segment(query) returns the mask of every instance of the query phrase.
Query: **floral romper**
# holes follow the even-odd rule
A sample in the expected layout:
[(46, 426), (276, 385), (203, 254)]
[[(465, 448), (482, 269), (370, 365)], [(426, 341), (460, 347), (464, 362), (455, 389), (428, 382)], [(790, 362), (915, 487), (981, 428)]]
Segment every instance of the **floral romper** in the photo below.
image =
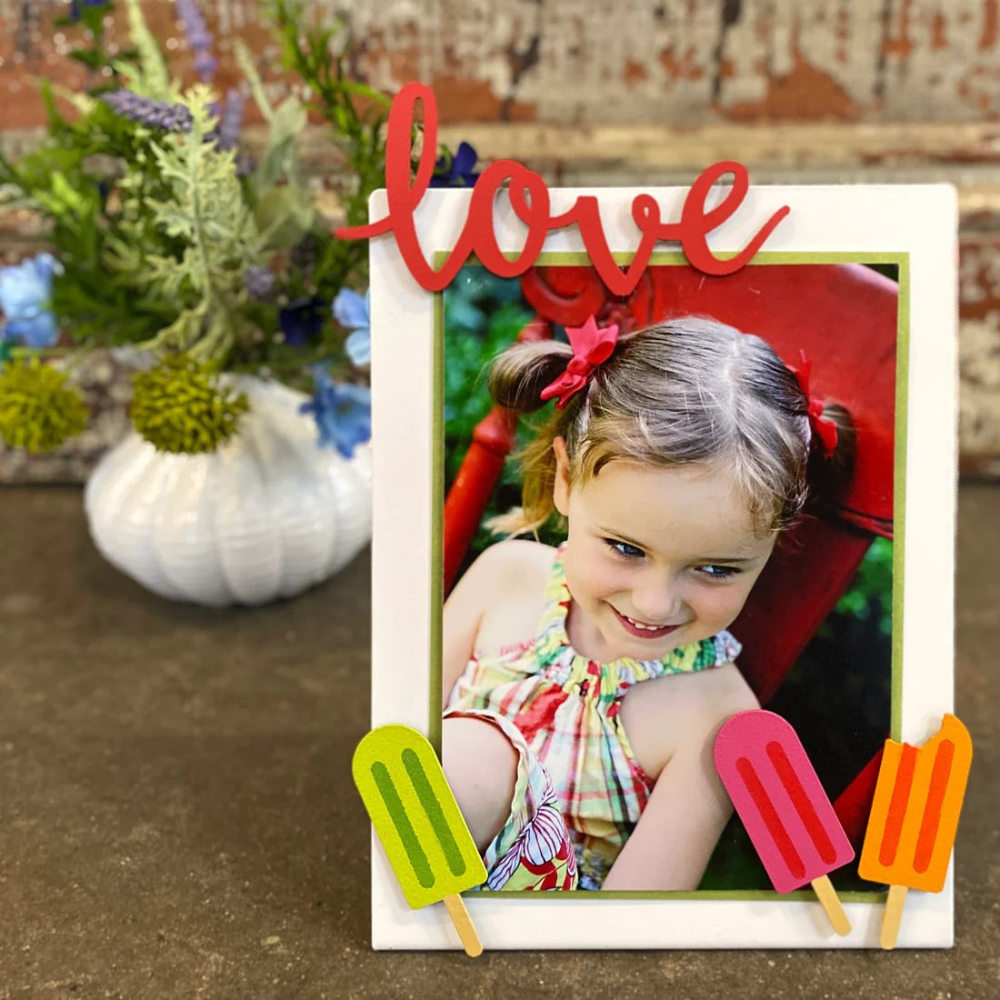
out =
[(474, 653), (452, 693), (445, 716), (480, 717), (501, 729), (520, 754), (510, 817), (483, 856), (489, 876), (484, 887), (491, 890), (564, 889), (599, 889), (648, 801), (654, 782), (640, 769), (619, 718), (621, 699), (633, 685), (664, 675), (694, 672), (735, 660), (741, 645), (727, 632), (674, 649), (663, 660), (643, 661), (624, 658), (600, 665), (576, 653), (569, 643), (565, 625), (571, 602), (559, 548), (546, 591), (546, 606), (536, 637), (492, 653)]

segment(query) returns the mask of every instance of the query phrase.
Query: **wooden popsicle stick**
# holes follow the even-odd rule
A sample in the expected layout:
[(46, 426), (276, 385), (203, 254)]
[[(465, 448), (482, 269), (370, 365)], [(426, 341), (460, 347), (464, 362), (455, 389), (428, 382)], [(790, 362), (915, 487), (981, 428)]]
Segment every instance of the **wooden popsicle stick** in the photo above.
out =
[(827, 875), (823, 875), (811, 881), (811, 885), (826, 913), (835, 932), (841, 936), (846, 936), (852, 930), (850, 922), (835, 890)]
[(444, 902), (467, 955), (471, 957), (477, 957), (482, 954), (483, 947), (466, 907), (460, 895), (452, 894), (444, 897)]
[(907, 885), (890, 885), (881, 927), (880, 944), (883, 949), (890, 950), (895, 948), (905, 902), (907, 894)]

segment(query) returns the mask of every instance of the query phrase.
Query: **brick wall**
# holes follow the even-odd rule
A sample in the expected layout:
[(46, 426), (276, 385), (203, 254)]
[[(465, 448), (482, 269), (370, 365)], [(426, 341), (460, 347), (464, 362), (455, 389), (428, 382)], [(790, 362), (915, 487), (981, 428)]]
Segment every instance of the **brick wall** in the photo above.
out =
[[(1000, 474), (1000, 96), (1000, 0), (642, 0), (335, 0), (314, 0), (310, 9), (318, 18), (340, 17), (350, 64), (356, 76), (388, 91), (415, 77), (434, 85), (447, 141), (469, 138), (484, 157), (510, 156), (536, 169), (551, 183), (642, 184), (689, 183), (701, 167), (724, 156), (743, 159), (756, 182), (949, 181), (958, 185), (962, 217), (962, 462), (966, 474)], [(86, 84), (85, 71), (64, 58), (73, 29), (53, 27), (51, 19), (69, 6), (35, 0), (0, 0), (0, 130), (8, 152), (32, 143), (44, 118), (33, 80), (43, 74), (72, 89)], [(257, 0), (203, 0), (209, 28), (216, 34), (220, 88), (239, 82), (231, 55), (234, 34), (250, 43), (274, 98), (288, 87), (279, 67), (280, 50), (262, 22)], [(178, 73), (194, 78), (170, 1), (144, 0), (143, 9)], [(0, 225), (0, 251), (13, 257), (35, 244), (27, 216)], [(323, 129), (319, 126), (304, 139), (313, 168), (320, 178), (331, 163)], [(109, 38), (119, 43), (112, 21)]]

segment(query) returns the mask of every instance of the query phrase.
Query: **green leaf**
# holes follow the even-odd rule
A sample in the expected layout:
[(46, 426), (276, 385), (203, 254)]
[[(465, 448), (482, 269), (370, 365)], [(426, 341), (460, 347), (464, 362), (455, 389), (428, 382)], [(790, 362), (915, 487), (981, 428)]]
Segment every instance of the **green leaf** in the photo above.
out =
[(297, 245), (313, 227), (316, 219), (316, 213), (313, 200), (306, 191), (290, 186), (272, 188), (261, 195), (257, 207), (257, 221), (267, 246), (272, 249), (289, 249)]
[(108, 14), (113, 12), (113, 3), (104, 3), (97, 5), (80, 5), (79, 10), (80, 17), (79, 21), (88, 31), (95, 35), (102, 33), (104, 19)]
[(133, 80), (133, 89), (142, 96), (163, 100), (172, 100), (175, 92), (161, 51), (145, 20), (140, 0), (125, 0), (131, 39), (139, 56), (138, 66), (129, 66), (119, 61), (115, 64), (123, 72), (127, 72)]
[(93, 70), (97, 70), (101, 68), (105, 65), (105, 59), (102, 53), (90, 50), (77, 49), (67, 53), (68, 58), (78, 62)]
[(290, 183), (300, 183), (300, 173), (296, 141), (307, 123), (307, 112), (296, 97), (288, 97), (271, 117), (267, 146), (254, 174), (255, 185), (259, 193), (286, 177)]
[(65, 207), (67, 211), (75, 215), (83, 215), (89, 207), (88, 200), (71, 185), (63, 172), (57, 170), (52, 173), (52, 193)]
[(274, 116), (274, 110), (267, 96), (261, 79), (255, 68), (250, 51), (243, 41), (238, 38), (234, 40), (234, 51), (237, 63), (249, 84), (253, 98), (265, 120), (270, 122)]
[(377, 90), (365, 84), (356, 81), (346, 80), (341, 80), (339, 85), (344, 92), (363, 97), (370, 100), (383, 107), (388, 108), (391, 104), (391, 100), (388, 96)]

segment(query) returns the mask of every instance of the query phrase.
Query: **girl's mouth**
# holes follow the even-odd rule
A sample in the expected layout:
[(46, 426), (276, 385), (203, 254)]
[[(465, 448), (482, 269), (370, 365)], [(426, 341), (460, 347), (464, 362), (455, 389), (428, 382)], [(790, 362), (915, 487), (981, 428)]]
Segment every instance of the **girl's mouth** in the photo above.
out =
[(613, 611), (625, 630), (631, 635), (643, 639), (657, 639), (665, 636), (679, 628), (681, 624), (675, 624), (659, 626), (652, 626), (624, 615), (612, 607)]

